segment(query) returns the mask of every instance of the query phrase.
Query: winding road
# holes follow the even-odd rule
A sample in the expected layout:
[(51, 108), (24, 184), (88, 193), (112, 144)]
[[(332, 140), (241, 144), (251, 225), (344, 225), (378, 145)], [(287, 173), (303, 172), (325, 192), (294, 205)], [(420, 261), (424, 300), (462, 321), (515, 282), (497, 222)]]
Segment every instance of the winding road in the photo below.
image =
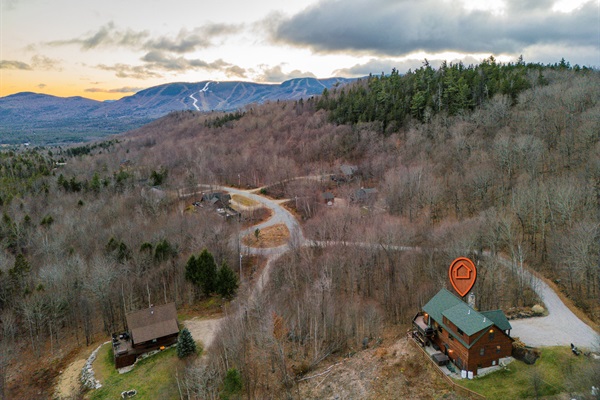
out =
[[(561, 345), (567, 346), (572, 343), (581, 348), (600, 350), (600, 336), (595, 330), (580, 319), (565, 305), (554, 291), (542, 280), (537, 278), (524, 268), (519, 272), (532, 283), (532, 288), (543, 301), (548, 312), (548, 316), (509, 321), (512, 326), (511, 336), (520, 338), (525, 344), (536, 347)], [(307, 240), (304, 236), (301, 228), (295, 217), (281, 205), (285, 201), (279, 200), (273, 200), (247, 190), (243, 190), (230, 187), (219, 186), (218, 189), (250, 198), (273, 211), (273, 215), (266, 221), (240, 232), (241, 236), (252, 233), (256, 228), (262, 229), (268, 226), (284, 223), (292, 234), (290, 242), (295, 246), (329, 246), (342, 244), (339, 242), (327, 242)], [(250, 254), (260, 254), (268, 257), (267, 265), (263, 270), (252, 293), (251, 299), (262, 291), (268, 279), (272, 262), (291, 248), (290, 243), (274, 248), (256, 248), (243, 246), (244, 251)], [(347, 242), (343, 244), (358, 247), (384, 247), (398, 251), (414, 251), (419, 249), (414, 247), (398, 246), (388, 246), (372, 243)], [(506, 267), (510, 267), (510, 262), (500, 257), (500, 262)]]

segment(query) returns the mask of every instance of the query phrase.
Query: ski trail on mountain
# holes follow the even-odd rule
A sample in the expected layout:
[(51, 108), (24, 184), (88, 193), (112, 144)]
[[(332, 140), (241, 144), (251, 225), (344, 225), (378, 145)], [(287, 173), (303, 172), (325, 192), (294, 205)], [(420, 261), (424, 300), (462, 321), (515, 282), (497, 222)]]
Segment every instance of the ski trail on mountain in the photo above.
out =
[(193, 107), (195, 107), (197, 111), (200, 111), (200, 109), (197, 105), (197, 101), (199, 101), (194, 97), (193, 93), (192, 95), (191, 93), (189, 97), (193, 100)]
[[(198, 105), (197, 106), (198, 99), (195, 98), (193, 93), (188, 96), (193, 100), (193, 107), (198, 111), (200, 111), (200, 109)], [(211, 83), (213, 82), (209, 81), (207, 82), (206, 82), (204, 87), (200, 90), (197, 92), (200, 94), (203, 92), (207, 92), (210, 84)]]

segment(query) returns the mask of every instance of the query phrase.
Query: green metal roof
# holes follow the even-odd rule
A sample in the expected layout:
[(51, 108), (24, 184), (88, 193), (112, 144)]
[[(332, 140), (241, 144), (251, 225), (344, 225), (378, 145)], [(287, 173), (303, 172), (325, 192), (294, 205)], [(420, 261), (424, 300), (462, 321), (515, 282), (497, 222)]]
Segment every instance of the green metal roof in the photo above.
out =
[(454, 306), (457, 304), (462, 303), (462, 300), (461, 300), (449, 292), (447, 289), (443, 288), (423, 307), (423, 310), (431, 316), (434, 320), (438, 322), (442, 322), (442, 312), (449, 308)]
[(470, 337), (471, 336), (495, 324), (500, 330), (504, 331), (512, 328), (510, 324), (501, 310), (496, 310), (484, 312), (479, 312), (470, 307), (466, 303), (443, 287), (423, 308), (424, 312), (428, 313), (430, 317), (444, 327), (450, 334), (467, 348), (471, 347), (483, 336), (484, 332), (473, 340), (470, 345), (466, 344), (459, 335), (457, 335), (442, 322), (444, 316)]
[(471, 336), (476, 333), (493, 325), (493, 322), (488, 318), (470, 307), (465, 302), (461, 302), (442, 312), (442, 315), (452, 322), (468, 336)]
[(504, 331), (513, 329), (512, 327), (502, 310), (491, 310), (489, 311), (482, 311), (481, 313), (492, 321), (500, 330)]

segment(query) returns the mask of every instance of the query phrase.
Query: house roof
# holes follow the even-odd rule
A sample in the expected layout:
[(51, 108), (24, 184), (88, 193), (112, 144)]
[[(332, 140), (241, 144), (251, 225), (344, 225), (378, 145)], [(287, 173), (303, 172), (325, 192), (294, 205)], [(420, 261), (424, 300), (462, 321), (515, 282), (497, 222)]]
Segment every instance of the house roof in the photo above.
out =
[(502, 310), (491, 310), (489, 311), (483, 311), (480, 313), (488, 318), (500, 329), (504, 331), (512, 329), (512, 327)]
[(179, 328), (177, 322), (176, 308), (174, 303), (169, 303), (164, 305), (152, 307), (127, 314), (126, 319), (134, 343), (140, 343), (166, 336), (174, 334), (179, 332)]
[(456, 339), (467, 348), (472, 347), (480, 338), (486, 332), (484, 332), (469, 345), (464, 342), (461, 337), (457, 335), (443, 323), (443, 317), (445, 317), (470, 337), (471, 336), (495, 324), (502, 332), (511, 328), (510, 324), (501, 310), (496, 310), (484, 312), (479, 312), (472, 308), (445, 288), (442, 288), (422, 309), (431, 316), (431, 318), (441, 325)]
[(354, 165), (350, 165), (344, 164), (340, 166), (340, 168), (341, 172), (346, 175), (353, 175), (358, 169), (358, 167)]
[(461, 302), (442, 312), (443, 317), (444, 316), (453, 323), (460, 329), (469, 336), (474, 334), (493, 325), (493, 322), (488, 318), (470, 307), (465, 302)]
[(447, 289), (441, 289), (423, 308), (424, 311), (429, 314), (432, 318), (438, 322), (440, 322), (443, 320), (442, 313), (443, 311), (456, 305), (462, 301), (458, 298), (450, 293)]

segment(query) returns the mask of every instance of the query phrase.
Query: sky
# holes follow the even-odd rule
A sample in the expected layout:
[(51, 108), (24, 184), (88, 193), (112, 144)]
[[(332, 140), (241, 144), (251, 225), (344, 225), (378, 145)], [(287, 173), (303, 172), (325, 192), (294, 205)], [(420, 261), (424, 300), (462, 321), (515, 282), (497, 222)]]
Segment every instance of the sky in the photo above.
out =
[(101, 0), (0, 0), (0, 97), (24, 91), (63, 96), (81, 96), (99, 100), (118, 99), (149, 87), (171, 82), (197, 82), (211, 80), (233, 80), (275, 83), (298, 77), (357, 77), (391, 72), (394, 67), (401, 73), (420, 67), (426, 58), (434, 67), (444, 60), (450, 62), (477, 63), (491, 55), (503, 62), (516, 61), (521, 54), (526, 62), (556, 63), (563, 57), (572, 64), (600, 67), (600, 0), (242, 0)]

